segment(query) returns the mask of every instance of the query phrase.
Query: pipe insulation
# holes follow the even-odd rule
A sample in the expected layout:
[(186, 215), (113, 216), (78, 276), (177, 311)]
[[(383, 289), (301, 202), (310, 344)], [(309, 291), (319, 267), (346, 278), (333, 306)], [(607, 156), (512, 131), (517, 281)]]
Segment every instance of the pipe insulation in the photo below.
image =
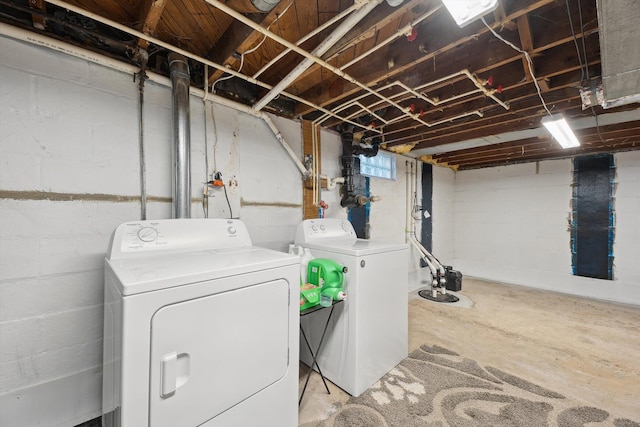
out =
[(173, 218), (190, 218), (191, 199), (190, 158), (190, 126), (189, 93), (190, 81), (189, 68), (186, 58), (178, 54), (172, 53), (168, 57), (172, 87), (172, 187), (173, 201), (172, 208)]

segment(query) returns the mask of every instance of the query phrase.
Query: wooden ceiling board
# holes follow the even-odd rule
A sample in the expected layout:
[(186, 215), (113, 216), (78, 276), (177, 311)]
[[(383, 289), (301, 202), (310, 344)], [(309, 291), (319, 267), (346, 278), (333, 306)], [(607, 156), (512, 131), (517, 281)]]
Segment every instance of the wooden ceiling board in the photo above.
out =
[(492, 159), (468, 162), (459, 165), (458, 170), (465, 170), (500, 166), (544, 160), (552, 160), (603, 153), (613, 153), (625, 151), (638, 150), (640, 147), (640, 140), (636, 139), (637, 140), (618, 143), (597, 144), (592, 147), (584, 147), (571, 149), (551, 148), (553, 143), (549, 143), (549, 150), (538, 151), (511, 158), (506, 158), (500, 157)]
[[(284, 48), (259, 32), (239, 21), (235, 20), (224, 32), (206, 57), (219, 64), (225, 65), (237, 70), (240, 66), (241, 58), (236, 55), (245, 53), (242, 70), (246, 75), (252, 76), (274, 57), (278, 55)], [(251, 20), (262, 27), (269, 29), (275, 32), (279, 32), (279, 21), (292, 7), (295, 0), (281, 0), (270, 12), (262, 14), (255, 13), (247, 15)], [(216, 70), (211, 72), (210, 80), (214, 81), (222, 76), (223, 72)]]
[[(435, 14), (427, 27), (427, 31), (419, 32), (415, 42), (416, 49), (409, 51), (409, 54), (401, 57), (393, 69), (387, 74), (380, 74), (379, 70), (386, 66), (380, 58), (389, 57), (397, 46), (397, 41), (384, 48), (380, 49), (380, 55), (372, 58), (369, 61), (357, 64), (350, 70), (350, 74), (362, 82), (370, 86), (374, 85), (391, 76), (405, 73), (413, 70), (417, 65), (428, 61), (433, 67), (434, 61), (437, 67), (444, 62), (439, 60), (442, 53), (454, 50), (459, 51), (458, 47), (470, 42), (477, 40), (479, 36), (489, 32), (483, 24), (473, 23), (462, 29), (455, 26), (447, 11), (443, 8)], [(515, 19), (528, 11), (535, 10), (552, 2), (554, 0), (519, 0), (523, 9), (514, 11), (508, 18)], [(332, 101), (326, 94), (309, 99), (319, 105), (326, 105)], [(358, 88), (353, 85), (345, 86), (343, 97), (348, 97), (357, 92)], [(300, 106), (299, 113), (304, 114), (311, 111), (307, 108)]]
[(120, 23), (133, 26), (137, 22), (138, 2), (133, 3), (128, 1), (118, 0), (107, 2), (92, 0), (70, 0), (68, 3)]
[(176, 0), (168, 2), (157, 26), (158, 37), (200, 56), (206, 56), (215, 41), (221, 36), (233, 19), (209, 6), (200, 0)]
[(202, 50), (202, 55), (205, 55), (216, 43), (224, 33), (224, 32), (231, 24), (233, 20), (222, 12), (216, 9), (207, 3), (201, 0), (183, 0), (186, 6), (185, 10), (190, 13), (194, 30), (199, 31), (199, 37)]
[(341, 0), (316, 0), (316, 7), (319, 15), (328, 14), (332, 16), (336, 15), (341, 11), (345, 9), (350, 6), (350, 4), (345, 7), (341, 7)]
[[(498, 40), (480, 20), (461, 28), (457, 26), (439, 0), (405, 0), (399, 7), (391, 7), (383, 0), (322, 57), (334, 66), (340, 67), (376, 45), (381, 48), (344, 71), (359, 82), (379, 91), (404, 109), (412, 105), (428, 126), (408, 117), (406, 113), (315, 63), (285, 89), (304, 98), (311, 103), (332, 109), (356, 97), (391, 123), (383, 126), (387, 147), (413, 146), (407, 155), (416, 157), (422, 148), (439, 154), (424, 158), (430, 162), (460, 169), (485, 167), (600, 152), (639, 149), (640, 123), (621, 123), (600, 127), (603, 142), (594, 127), (577, 132), (584, 144), (579, 149), (564, 151), (543, 131), (540, 138), (505, 141), (515, 131), (539, 128), (541, 118), (547, 114), (533, 83), (525, 56)], [(595, 0), (500, 0), (499, 8), (484, 17), (500, 36), (529, 52), (545, 102), (552, 112), (563, 112), (569, 120), (625, 111), (640, 112), (638, 103), (605, 110), (599, 106), (584, 110), (579, 89), (590, 82), (594, 94), (602, 72), (599, 25)], [(237, 70), (251, 76), (282, 51), (284, 47), (202, 0), (163, 0), (163, 4), (151, 3), (159, 0), (69, 0), (72, 4), (108, 19), (139, 30), (146, 24), (144, 31), (164, 41)], [(61, 17), (52, 14), (60, 8), (52, 5), (28, 8), (22, 0), (3, 0), (3, 21), (23, 28), (33, 26), (34, 30), (82, 47), (87, 36), (93, 41), (88, 48), (133, 64), (131, 50), (147, 44), (103, 25), (92, 25), (89, 18), (74, 20), (76, 13)], [(353, 4), (354, 0), (282, 0), (270, 13), (246, 12), (246, 17), (293, 43)], [(502, 91), (494, 96), (510, 105), (508, 110), (480, 93), (468, 94), (436, 106), (398, 88), (380, 89), (396, 79), (412, 88), (445, 77), (466, 68), (482, 79), (493, 79), (493, 89), (500, 85)], [(419, 90), (433, 98), (446, 99), (475, 89), (475, 85), (465, 77), (454, 77)], [(301, 55), (291, 52), (260, 76), (259, 80), (275, 86), (304, 59)], [(383, 47), (385, 40), (427, 12), (441, 8), (416, 26), (416, 39), (410, 43), (403, 34)], [(168, 73), (161, 61), (169, 52), (157, 46), (151, 48), (150, 68), (162, 75)], [(290, 101), (294, 114), (312, 120), (323, 114), (306, 104)], [(335, 29), (337, 23), (301, 45), (310, 52)], [(367, 124), (373, 117), (354, 107), (341, 112)], [(248, 83), (236, 85), (239, 97), (235, 97), (233, 84), (222, 95), (249, 102), (242, 92)], [(462, 150), (456, 148), (473, 144), (481, 138), (504, 142)], [(201, 87), (204, 68), (194, 62), (193, 84)], [(335, 128), (339, 121), (333, 117), (324, 121), (322, 126)], [(221, 71), (209, 70), (211, 83), (222, 75)], [(257, 88), (258, 97), (264, 95), (265, 89)], [(244, 61), (236, 54), (245, 52)], [(280, 114), (293, 114), (285, 108)]]
[[(498, 49), (490, 55), (497, 64), (506, 63), (500, 69), (486, 70), (484, 77), (492, 75), (495, 81), (494, 87), (500, 84), (504, 87), (503, 95), (496, 95), (508, 103), (513, 96), (510, 90), (525, 84), (524, 71), (518, 62), (518, 53), (502, 43), (494, 46)], [(579, 63), (572, 41), (556, 48), (555, 54), (547, 55), (555, 60), (549, 61), (544, 57), (536, 57), (536, 62), (544, 66), (537, 66), (536, 77), (548, 79), (566, 72), (566, 66), (570, 70), (579, 69)], [(450, 69), (446, 69), (446, 73), (452, 73), (464, 66), (464, 60), (469, 58), (462, 58), (458, 55), (458, 59), (449, 59), (445, 61)], [(416, 69), (412, 76), (420, 76), (433, 79), (443, 77), (439, 75), (428, 76), (431, 70), (427, 65), (424, 71), (420, 68)], [(447, 98), (463, 91), (434, 92), (427, 89), (428, 96), (437, 96), (441, 99)], [(466, 110), (485, 109), (483, 105), (466, 106), (450, 113), (452, 117), (461, 114)], [(416, 101), (414, 105), (428, 113), (440, 108), (427, 106), (424, 101)], [(588, 51), (592, 52), (592, 56), (597, 56), (598, 42), (589, 44)], [(402, 122), (388, 127), (387, 131), (392, 132), (402, 126)], [(571, 58), (562, 63), (554, 59), (560, 57)], [(491, 101), (485, 106), (492, 107)], [(450, 106), (460, 105), (460, 101)], [(572, 82), (577, 86), (579, 80)], [(531, 94), (531, 89), (526, 92)], [(399, 113), (391, 117), (396, 117)]]
[[(558, 144), (547, 135), (543, 138), (531, 138), (500, 144), (450, 152), (431, 156), (434, 161), (444, 163), (458, 165), (485, 161), (490, 159), (511, 158), (518, 156), (529, 156), (539, 151), (549, 150), (562, 151)], [(616, 130), (617, 125), (600, 127), (600, 136), (596, 128), (585, 129), (577, 131), (576, 135), (580, 141), (582, 148), (587, 149), (594, 148), (603, 143), (600, 137), (610, 144), (623, 144), (637, 142), (640, 134), (640, 122), (629, 122), (626, 129)]]
[[(417, 143), (416, 149), (425, 148), (442, 144), (453, 143), (458, 141), (490, 136), (516, 130), (538, 127), (540, 118), (546, 114), (540, 103), (531, 98), (528, 108), (521, 107), (518, 114), (511, 113), (496, 109), (493, 114), (485, 114), (483, 118), (463, 119), (420, 131), (419, 136), (410, 131), (403, 131), (389, 134), (389, 146), (408, 142), (408, 138)], [(571, 99), (571, 92), (564, 90), (554, 94), (558, 101), (551, 100), (558, 112), (580, 107), (579, 95), (575, 94)], [(465, 126), (473, 119), (473, 127)]]

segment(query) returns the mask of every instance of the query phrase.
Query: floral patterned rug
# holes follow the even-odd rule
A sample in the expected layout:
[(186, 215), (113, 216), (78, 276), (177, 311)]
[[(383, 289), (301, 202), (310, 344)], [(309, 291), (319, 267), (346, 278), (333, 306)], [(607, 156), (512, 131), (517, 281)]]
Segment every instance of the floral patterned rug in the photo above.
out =
[(326, 420), (306, 424), (302, 427), (495, 427), (503, 426), (516, 427), (540, 427), (544, 426), (573, 427), (591, 426), (640, 427), (639, 422), (617, 417), (602, 409), (580, 405), (556, 393), (494, 368), (480, 366), (477, 362), (462, 357), (456, 353), (441, 347), (425, 345), (413, 352), (395, 368), (359, 397), (353, 397)]

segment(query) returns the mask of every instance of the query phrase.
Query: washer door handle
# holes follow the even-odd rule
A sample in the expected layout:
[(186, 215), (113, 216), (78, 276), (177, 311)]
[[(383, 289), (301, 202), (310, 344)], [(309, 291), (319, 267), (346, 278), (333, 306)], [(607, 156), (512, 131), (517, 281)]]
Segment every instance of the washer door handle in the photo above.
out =
[(162, 398), (167, 398), (174, 394), (177, 388), (177, 361), (178, 357), (177, 352), (172, 352), (162, 357), (161, 364), (161, 392), (160, 394)]

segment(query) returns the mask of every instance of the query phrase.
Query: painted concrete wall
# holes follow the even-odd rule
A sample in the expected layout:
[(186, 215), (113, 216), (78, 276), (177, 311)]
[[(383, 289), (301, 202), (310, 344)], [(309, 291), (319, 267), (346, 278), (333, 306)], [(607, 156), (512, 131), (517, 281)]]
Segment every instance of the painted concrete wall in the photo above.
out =
[[(76, 425), (101, 414), (103, 262), (111, 232), (120, 223), (140, 218), (139, 138), (137, 88), (131, 76), (61, 54), (0, 38), (3, 57), (0, 67), (0, 160), (0, 218), (0, 408), (0, 425)], [(223, 172), (234, 216), (247, 221), (255, 244), (284, 250), (301, 218), (300, 174), (263, 121), (194, 97), (190, 98), (192, 190), (192, 217), (203, 217), (202, 195), (204, 182), (215, 169)], [(145, 153), (149, 219), (170, 217), (171, 119), (171, 89), (148, 81), (145, 88)], [(229, 217), (229, 210), (222, 190), (214, 190), (208, 199), (209, 217)], [(293, 133), (293, 142), (299, 146), (299, 124), (278, 119), (278, 125)]]
[[(140, 218), (139, 189), (138, 90), (130, 75), (5, 38), (0, 38), (0, 319), (0, 425), (74, 425), (100, 415), (103, 261), (111, 232), (120, 223)], [(459, 173), (434, 168), (434, 253), (446, 263), (451, 263), (465, 274), (603, 298), (640, 302), (637, 291), (640, 275), (637, 264), (640, 205), (638, 190), (640, 156), (636, 152), (617, 155), (618, 169), (616, 256), (616, 279), (608, 289), (596, 280), (571, 277), (567, 218), (569, 211), (571, 172), (570, 161), (542, 162), (537, 173), (534, 164)], [(302, 191), (300, 175), (284, 150), (260, 120), (192, 96), (190, 101), (193, 217), (203, 217), (202, 184), (215, 169), (223, 173), (233, 214), (246, 222), (255, 244), (285, 251), (301, 218)], [(144, 107), (148, 210), (148, 218), (170, 218), (170, 88), (147, 81)], [(405, 196), (405, 158), (398, 155), (397, 181), (372, 180), (371, 190), (383, 199), (371, 208), (372, 237), (397, 242), (404, 241)], [(334, 132), (322, 131), (323, 175), (340, 176), (340, 139)], [(296, 153), (301, 151), (301, 130), (298, 122), (276, 118), (276, 123)], [(208, 198), (209, 217), (228, 217), (230, 213), (223, 190), (213, 190)], [(340, 207), (338, 190), (321, 194), (330, 206), (326, 216), (346, 218), (346, 211)], [(409, 268), (416, 272), (419, 259), (413, 250)]]
[(454, 242), (455, 266), (466, 275), (589, 297), (626, 303), (640, 304), (640, 265), (637, 261), (640, 253), (639, 235), (640, 225), (640, 155), (636, 152), (617, 154), (617, 189), (615, 207), (617, 221), (614, 248), (615, 280), (609, 281), (573, 276), (571, 270), (570, 233), (568, 226), (572, 193), (572, 161), (566, 160), (540, 162), (538, 169), (534, 163), (469, 171), (457, 172), (455, 176), (454, 221)]
[[(101, 414), (101, 382), (103, 303), (103, 262), (112, 230), (120, 223), (140, 218), (140, 184), (138, 92), (131, 75), (48, 50), (0, 37), (0, 231), (0, 425), (76, 425)], [(203, 184), (215, 170), (222, 172), (233, 214), (246, 222), (254, 244), (279, 250), (286, 250), (302, 217), (302, 179), (287, 153), (260, 119), (191, 96), (192, 217), (218, 217), (230, 217), (230, 211), (222, 189), (211, 190), (203, 207)], [(145, 84), (145, 160), (149, 219), (170, 218), (171, 120), (171, 88), (149, 81)], [(383, 197), (385, 214), (372, 221), (374, 236), (395, 241), (404, 240), (404, 190), (404, 182), (372, 184), (375, 193)], [(323, 130), (323, 173), (331, 177), (340, 176), (340, 140), (337, 134)], [(301, 153), (301, 128), (298, 122), (274, 117), (274, 121), (295, 152)], [(330, 206), (327, 216), (346, 217), (346, 210), (339, 207), (338, 189), (322, 194)], [(396, 215), (401, 221), (392, 225), (392, 233), (381, 223)]]
[(454, 233), (455, 225), (453, 211), (454, 213), (455, 187), (455, 172), (451, 169), (440, 167), (433, 167), (433, 176), (432, 215), (433, 233), (432, 241), (434, 254), (444, 265), (452, 265), (455, 257), (454, 246)]

